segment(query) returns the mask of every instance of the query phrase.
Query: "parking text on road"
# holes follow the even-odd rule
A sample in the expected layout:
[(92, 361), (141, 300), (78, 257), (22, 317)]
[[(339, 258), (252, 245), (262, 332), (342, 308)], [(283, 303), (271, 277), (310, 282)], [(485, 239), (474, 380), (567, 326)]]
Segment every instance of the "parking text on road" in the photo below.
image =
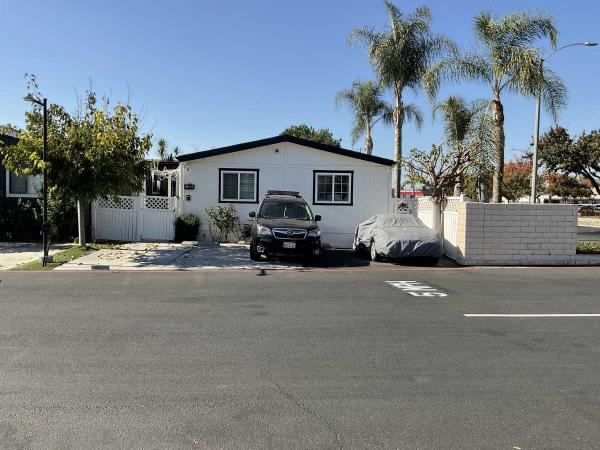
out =
[(402, 290), (412, 296), (419, 297), (447, 297), (448, 294), (440, 291), (439, 289), (428, 286), (418, 281), (411, 281), (404, 280), (400, 281), (385, 281), (392, 286)]

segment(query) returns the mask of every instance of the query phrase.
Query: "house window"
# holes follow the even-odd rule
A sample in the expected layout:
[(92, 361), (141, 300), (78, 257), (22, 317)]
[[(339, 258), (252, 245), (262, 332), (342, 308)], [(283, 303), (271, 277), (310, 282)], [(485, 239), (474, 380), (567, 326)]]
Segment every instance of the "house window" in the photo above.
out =
[(6, 173), (6, 193), (8, 197), (30, 197), (34, 198), (37, 197), (37, 193), (41, 190), (41, 176), (18, 176), (8, 171)]
[(352, 205), (353, 197), (353, 171), (342, 172), (334, 171), (315, 171), (314, 174), (313, 204)]
[(258, 170), (254, 169), (219, 169), (220, 182), (219, 197), (219, 202), (235, 202), (258, 203)]

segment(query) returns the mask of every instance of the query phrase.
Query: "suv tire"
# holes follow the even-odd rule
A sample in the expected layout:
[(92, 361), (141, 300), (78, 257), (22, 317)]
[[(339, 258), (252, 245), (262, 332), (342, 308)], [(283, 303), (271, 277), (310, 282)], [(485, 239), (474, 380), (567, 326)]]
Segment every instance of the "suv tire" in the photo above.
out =
[(250, 259), (254, 261), (258, 261), (261, 259), (261, 255), (257, 252), (256, 248), (256, 244), (255, 242), (251, 242), (250, 245)]

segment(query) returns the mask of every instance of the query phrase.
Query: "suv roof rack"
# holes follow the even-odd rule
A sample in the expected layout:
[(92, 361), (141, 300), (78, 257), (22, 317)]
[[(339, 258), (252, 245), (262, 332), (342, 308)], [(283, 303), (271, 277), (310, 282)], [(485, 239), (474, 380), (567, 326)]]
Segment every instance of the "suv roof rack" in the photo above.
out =
[(299, 192), (297, 191), (274, 190), (268, 190), (266, 196), (266, 197), (276, 195), (292, 196), (300, 198), (301, 196)]

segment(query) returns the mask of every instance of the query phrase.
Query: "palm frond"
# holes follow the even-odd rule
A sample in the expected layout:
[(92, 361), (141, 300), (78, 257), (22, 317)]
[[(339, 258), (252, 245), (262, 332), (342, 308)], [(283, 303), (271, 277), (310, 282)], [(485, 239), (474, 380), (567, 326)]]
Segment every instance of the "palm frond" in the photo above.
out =
[(435, 64), (425, 73), (423, 82), (426, 93), (432, 100), (436, 96), (442, 81), (448, 81), (457, 82), (463, 80), (477, 80), (492, 84), (493, 82), (493, 76), (492, 69), (489, 63), (483, 56), (473, 53), (465, 53), (467, 54), (448, 57), (439, 61)]
[(533, 82), (540, 79), (541, 75), (540, 68), (540, 59), (538, 49), (519, 45), (506, 48), (500, 52), (499, 51), (495, 69), (497, 73), (498, 78), (506, 77), (499, 89), (500, 92), (505, 88), (513, 92), (517, 92), (526, 95), (532, 95), (531, 87)]
[(564, 82), (556, 73), (549, 69), (544, 69), (543, 79), (541, 83), (541, 95), (543, 104), (546, 110), (552, 117), (555, 122), (557, 121), (559, 111), (567, 105), (567, 88)]
[(497, 25), (494, 20), (492, 13), (488, 11), (484, 11), (474, 18), (474, 32), (477, 41), (489, 48), (494, 46), (498, 38), (498, 34)]
[(388, 114), (391, 108), (382, 98), (383, 92), (383, 87), (371, 80), (365, 82), (359, 81), (354, 81), (350, 88), (338, 92), (336, 99), (336, 103), (338, 107), (345, 103), (349, 105), (352, 110), (354, 115), (352, 137), (353, 146), (364, 133), (369, 140), (369, 131), (372, 127), (379, 119)]
[(503, 17), (498, 24), (498, 27), (505, 38), (503, 44), (507, 46), (516, 45), (532, 45), (538, 39), (549, 37), (553, 49), (557, 44), (558, 33), (555, 19), (549, 15), (543, 14), (538, 14), (534, 16), (524, 13), (516, 13)]
[(403, 105), (402, 110), (402, 114), (405, 120), (414, 122), (418, 129), (421, 129), (423, 122), (423, 117), (422, 113), (416, 104), (410, 103), (412, 104), (407, 104)]
[(360, 27), (353, 30), (348, 36), (347, 40), (349, 44), (360, 44), (368, 46), (375, 42), (380, 38), (380, 34), (376, 32), (370, 27)]

